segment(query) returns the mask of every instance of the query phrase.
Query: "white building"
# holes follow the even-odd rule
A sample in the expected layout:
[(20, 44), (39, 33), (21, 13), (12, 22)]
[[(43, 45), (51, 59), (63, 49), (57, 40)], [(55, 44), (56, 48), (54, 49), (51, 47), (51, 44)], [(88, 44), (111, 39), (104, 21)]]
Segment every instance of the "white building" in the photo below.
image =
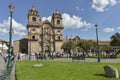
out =
[(1, 40), (0, 38), (0, 53), (7, 53), (8, 48), (7, 44), (8, 42), (4, 40)]

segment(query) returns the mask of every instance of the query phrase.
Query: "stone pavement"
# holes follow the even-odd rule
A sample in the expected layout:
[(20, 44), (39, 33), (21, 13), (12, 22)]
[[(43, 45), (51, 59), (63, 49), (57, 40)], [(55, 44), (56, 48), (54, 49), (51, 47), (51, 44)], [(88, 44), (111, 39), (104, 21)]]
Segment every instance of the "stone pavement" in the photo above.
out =
[[(116, 63), (120, 63), (120, 59), (101, 59), (100, 62), (105, 62)], [(86, 58), (85, 62), (97, 62), (97, 58)]]
[[(47, 57), (47, 61), (61, 61), (68, 62), (72, 62), (72, 59), (70, 58), (54, 58), (53, 60), (48, 58)], [(120, 63), (120, 59), (101, 59), (100, 62), (107, 62), (116, 63)], [(97, 58), (85, 58), (85, 60), (78, 60), (80, 61), (76, 60), (74, 61), (77, 62), (97, 62)], [(29, 60), (29, 56), (27, 54), (26, 56), (22, 56), (22, 59), (20, 59), (24, 61), (25, 60)], [(35, 57), (36, 56), (31, 56), (31, 60), (36, 60)], [(41, 61), (40, 58), (39, 61)], [(44, 58), (43, 61), (45, 61)]]
[[(84, 60), (74, 60), (74, 62), (97, 62), (97, 58), (87, 58)], [(105, 62), (116, 63), (120, 63), (120, 59), (101, 59), (100, 63), (101, 62)], [(53, 62), (54, 61), (59, 61), (72, 62), (72, 59), (70, 58), (54, 58)], [(50, 61), (52, 61), (51, 59)]]
[(0, 54), (0, 76), (2, 72), (2, 71), (6, 69), (6, 63), (4, 61), (2, 56)]

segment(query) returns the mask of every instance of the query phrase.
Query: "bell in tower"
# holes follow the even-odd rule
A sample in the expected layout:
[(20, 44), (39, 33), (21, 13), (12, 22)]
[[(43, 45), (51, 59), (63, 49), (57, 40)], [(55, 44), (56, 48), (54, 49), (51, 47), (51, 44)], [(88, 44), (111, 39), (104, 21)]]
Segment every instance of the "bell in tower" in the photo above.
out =
[(28, 15), (28, 24), (38, 24), (39, 22), (39, 13), (35, 7), (33, 7), (29, 10)]

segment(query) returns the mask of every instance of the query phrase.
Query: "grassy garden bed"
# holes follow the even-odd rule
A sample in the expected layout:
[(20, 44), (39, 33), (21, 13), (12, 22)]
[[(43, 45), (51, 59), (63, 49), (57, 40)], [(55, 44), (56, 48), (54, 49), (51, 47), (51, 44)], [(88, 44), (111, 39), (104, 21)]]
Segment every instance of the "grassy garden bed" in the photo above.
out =
[[(117, 67), (117, 68), (120, 74), (120, 69), (119, 65), (120, 65), (119, 63), (96, 63), (98, 62), (94, 63), (80, 62), (50, 62), (45, 61), (41, 62), (34, 61), (30, 62), (32, 61), (28, 61), (26, 62), (17, 62), (16, 69), (16, 74), (17, 80), (118, 80), (120, 79), (108, 78), (104, 76), (104, 71), (103, 66), (104, 66), (108, 64), (109, 65), (113, 65), (111, 66)], [(36, 65), (34, 64), (39, 64), (41, 65), (42, 63), (42, 66), (38, 66), (38, 67), (32, 65)]]

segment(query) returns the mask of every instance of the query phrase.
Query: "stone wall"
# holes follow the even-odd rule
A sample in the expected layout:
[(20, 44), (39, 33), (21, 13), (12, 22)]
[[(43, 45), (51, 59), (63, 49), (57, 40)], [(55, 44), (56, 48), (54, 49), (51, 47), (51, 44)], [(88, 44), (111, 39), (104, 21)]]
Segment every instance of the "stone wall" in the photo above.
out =
[(13, 51), (14, 53), (18, 53), (20, 50), (20, 40), (16, 40), (18, 41), (14, 41), (13, 44), (14, 48)]

